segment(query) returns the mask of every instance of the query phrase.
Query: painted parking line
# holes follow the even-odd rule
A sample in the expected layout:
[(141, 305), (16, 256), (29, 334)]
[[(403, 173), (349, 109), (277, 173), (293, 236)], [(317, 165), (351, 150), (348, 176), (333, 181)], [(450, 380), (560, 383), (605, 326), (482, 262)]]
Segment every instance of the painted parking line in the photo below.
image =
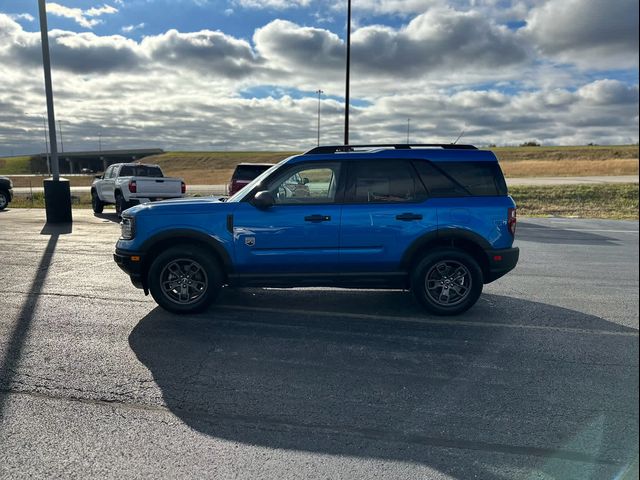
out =
[(520, 329), (580, 334), (620, 336), (632, 337), (639, 336), (639, 330), (627, 331), (615, 331), (596, 329), (583, 329), (579, 328), (521, 324), (509, 324), (494, 322), (475, 322), (460, 320), (437, 320), (418, 317), (381, 315), (337, 312), (309, 310), (274, 308), (221, 304), (215, 308), (244, 311), (297, 315), (350, 318), (362, 320), (382, 320), (398, 322), (417, 323), (427, 325), (461, 327)]

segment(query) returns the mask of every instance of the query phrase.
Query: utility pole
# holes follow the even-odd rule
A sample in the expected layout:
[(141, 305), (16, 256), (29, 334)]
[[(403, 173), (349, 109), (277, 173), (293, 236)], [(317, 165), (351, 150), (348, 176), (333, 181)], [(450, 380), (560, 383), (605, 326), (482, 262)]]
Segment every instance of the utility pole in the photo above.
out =
[(46, 116), (42, 115), (44, 132), (45, 144), (46, 162), (47, 166), (47, 172), (50, 176), (51, 172), (51, 164), (49, 152), (48, 133), (46, 123)]
[(318, 99), (317, 118), (317, 144), (319, 147), (320, 143), (320, 126), (321, 104), (321, 96), (324, 92), (320, 89), (318, 89), (315, 93), (319, 94), (318, 95)]
[(60, 180), (56, 136), (56, 130), (52, 84), (46, 8), (46, 0), (38, 0), (44, 76), (49, 132), (49, 142), (51, 153), (51, 162), (52, 179), (46, 179), (44, 182), (45, 202), (47, 223), (68, 223), (72, 222), (70, 187), (68, 180)]
[(344, 142), (345, 146), (349, 144), (349, 114), (350, 92), (350, 48), (351, 26), (351, 0), (348, 0), (347, 21), (346, 53), (346, 77), (345, 110)]
[(407, 144), (409, 144), (410, 140), (410, 118), (408, 118), (407, 121)]
[(60, 136), (61, 150), (62, 153), (64, 153), (63, 137), (62, 132), (61, 122), (62, 121), (58, 120), (58, 124)]

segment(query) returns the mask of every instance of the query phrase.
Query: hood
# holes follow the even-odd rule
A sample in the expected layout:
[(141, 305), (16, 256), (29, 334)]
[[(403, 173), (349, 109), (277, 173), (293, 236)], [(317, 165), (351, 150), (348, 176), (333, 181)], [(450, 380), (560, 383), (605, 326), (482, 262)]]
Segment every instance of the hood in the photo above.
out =
[(212, 210), (225, 209), (228, 203), (220, 201), (218, 197), (190, 197), (188, 198), (182, 198), (165, 200), (156, 202), (152, 202), (134, 206), (124, 211), (128, 214), (136, 215), (141, 213), (147, 215), (166, 215), (212, 213)]

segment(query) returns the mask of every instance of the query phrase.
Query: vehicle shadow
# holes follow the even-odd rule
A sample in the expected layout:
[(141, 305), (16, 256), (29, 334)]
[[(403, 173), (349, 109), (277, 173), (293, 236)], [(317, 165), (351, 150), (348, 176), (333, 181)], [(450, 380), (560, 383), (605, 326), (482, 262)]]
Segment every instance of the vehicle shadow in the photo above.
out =
[[(455, 478), (491, 479), (544, 477), (570, 479), (612, 478), (638, 454), (638, 331), (583, 313), (539, 303), (487, 294), (469, 314), (456, 318), (429, 317), (419, 312), (406, 292), (323, 292), (323, 306), (330, 305), (336, 310), (318, 308), (314, 291), (224, 292), (219, 306), (202, 315), (176, 316), (157, 308), (141, 319), (130, 335), (129, 343), (137, 358), (151, 371), (168, 408), (191, 428), (211, 436), (264, 447), (408, 462), (429, 466)], [(275, 293), (274, 308), (264, 305), (264, 296)], [(399, 305), (391, 315), (385, 310), (388, 303)]]
[(103, 213), (105, 212), (98, 214), (99, 213), (94, 213), (94, 217), (110, 221), (116, 223), (120, 223), (120, 219), (115, 211), (112, 212), (107, 213)]
[(519, 221), (517, 228), (517, 239), (522, 240), (540, 243), (555, 244), (582, 245), (619, 245), (620, 242), (616, 239), (608, 236), (575, 229), (566, 229), (562, 228), (529, 223), (525, 221)]

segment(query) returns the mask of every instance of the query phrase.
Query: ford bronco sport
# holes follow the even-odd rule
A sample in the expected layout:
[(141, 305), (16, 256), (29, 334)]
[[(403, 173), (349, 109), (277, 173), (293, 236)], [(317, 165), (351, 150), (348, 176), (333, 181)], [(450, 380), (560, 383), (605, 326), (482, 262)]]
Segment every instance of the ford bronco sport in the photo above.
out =
[(157, 303), (171, 312), (200, 312), (213, 301), (223, 285), (269, 287), (324, 286), (410, 289), (428, 312), (441, 315), (460, 314), (475, 304), (485, 284), (493, 281), (515, 268), (520, 251), (513, 247), (517, 212), (494, 153), (466, 145), (437, 144), (419, 145), (322, 146), (288, 158), (261, 174), (226, 202), (201, 198), (137, 205), (122, 214), (122, 235), (116, 246), (115, 261), (147, 295), (150, 291)]

